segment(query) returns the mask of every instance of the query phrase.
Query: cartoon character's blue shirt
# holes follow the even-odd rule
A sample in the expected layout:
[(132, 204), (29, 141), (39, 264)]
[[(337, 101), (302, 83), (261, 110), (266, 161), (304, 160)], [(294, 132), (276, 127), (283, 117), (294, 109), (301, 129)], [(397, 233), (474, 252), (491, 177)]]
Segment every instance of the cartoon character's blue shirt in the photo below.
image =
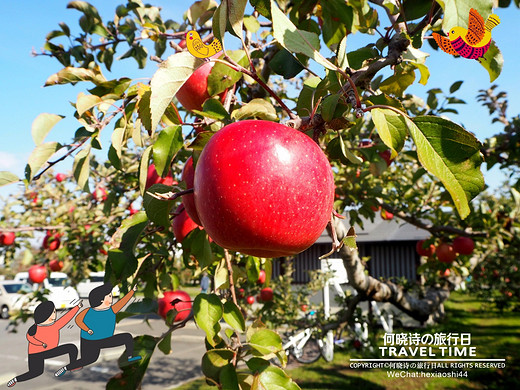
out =
[(116, 322), (116, 315), (111, 307), (104, 310), (96, 310), (92, 308), (88, 310), (85, 316), (83, 321), (87, 327), (93, 331), (92, 336), (82, 329), (81, 333), (81, 338), (88, 340), (97, 340), (107, 338), (113, 336), (115, 328)]

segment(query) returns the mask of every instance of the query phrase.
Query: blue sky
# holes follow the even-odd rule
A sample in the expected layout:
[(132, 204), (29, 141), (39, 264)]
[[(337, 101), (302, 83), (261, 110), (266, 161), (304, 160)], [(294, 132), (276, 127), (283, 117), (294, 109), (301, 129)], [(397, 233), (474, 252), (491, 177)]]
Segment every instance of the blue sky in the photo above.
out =
[[(57, 28), (59, 22), (66, 22), (73, 32), (80, 31), (77, 23), (80, 12), (66, 8), (67, 1), (48, 1), (42, 8), (42, 2), (35, 0), (3, 0), (0, 18), (0, 65), (3, 77), (2, 82), (3, 92), (0, 96), (0, 110), (2, 121), (0, 132), (0, 170), (8, 170), (22, 176), (27, 159), (34, 146), (30, 131), (32, 121), (42, 112), (60, 114), (68, 117), (57, 125), (49, 135), (47, 139), (68, 143), (79, 126), (73, 117), (73, 110), (69, 102), (75, 100), (78, 93), (85, 90), (87, 85), (42, 87), (47, 77), (61, 69), (59, 62), (44, 56), (32, 57), (31, 50), (40, 51), (47, 33)], [(455, 121), (462, 124), (481, 139), (491, 136), (501, 129), (491, 123), (487, 109), (477, 104), (475, 97), (479, 90), (490, 87), (488, 74), (476, 61), (454, 58), (440, 51), (435, 52), (426, 44), (422, 49), (431, 54), (426, 63), (430, 67), (431, 77), (426, 87), (416, 83), (410, 91), (424, 98), (429, 88), (439, 87), (447, 91), (450, 85), (457, 80), (465, 80), (457, 96), (465, 100), (469, 104), (458, 106), (460, 115), (451, 117)], [(504, 56), (505, 62), (502, 74), (495, 82), (499, 85), (499, 90), (505, 90), (509, 96), (509, 116), (517, 114), (516, 108), (520, 106), (520, 86), (518, 74), (518, 45), (520, 10), (513, 7), (508, 9), (496, 9), (502, 23), (493, 30), (493, 37)], [(158, 66), (149, 60), (146, 69), (139, 71), (133, 58), (114, 62), (112, 74), (106, 73), (107, 78), (116, 78), (126, 74), (132, 77), (150, 78)], [(161, 0), (150, 2), (163, 8), (163, 17), (179, 20), (192, 1), (168, 1)], [(91, 2), (104, 18), (112, 18), (116, 6), (123, 2), (95, 0)], [(365, 37), (358, 34), (349, 37), (347, 47), (349, 51), (365, 45), (367, 41)], [(486, 183), (496, 187), (503, 178), (493, 172), (486, 175)], [(57, 165), (55, 172), (71, 170), (72, 159)], [(0, 196), (5, 196), (17, 189), (16, 185), (0, 188)], [(233, 38), (226, 38), (226, 45), (232, 44)], [(383, 21), (387, 17), (380, 13)]]

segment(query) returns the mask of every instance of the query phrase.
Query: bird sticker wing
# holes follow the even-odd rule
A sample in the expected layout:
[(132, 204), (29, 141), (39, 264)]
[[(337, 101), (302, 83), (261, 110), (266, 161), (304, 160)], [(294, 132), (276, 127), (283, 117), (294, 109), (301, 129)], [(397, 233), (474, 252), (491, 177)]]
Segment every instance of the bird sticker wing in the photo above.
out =
[(472, 8), (469, 13), (468, 27), (468, 31), (464, 39), (471, 45), (476, 45), (481, 41), (484, 36), (485, 32), (485, 25), (484, 20), (480, 14), (476, 10)]
[(201, 39), (194, 39), (193, 42), (193, 46), (196, 52), (201, 56), (198, 57), (202, 58), (206, 57), (209, 53), (209, 47), (204, 44)]
[(432, 34), (439, 47), (445, 52), (449, 54), (455, 55), (459, 55), (456, 51), (452, 46), (450, 40), (445, 37), (441, 36), (440, 34), (434, 33)]

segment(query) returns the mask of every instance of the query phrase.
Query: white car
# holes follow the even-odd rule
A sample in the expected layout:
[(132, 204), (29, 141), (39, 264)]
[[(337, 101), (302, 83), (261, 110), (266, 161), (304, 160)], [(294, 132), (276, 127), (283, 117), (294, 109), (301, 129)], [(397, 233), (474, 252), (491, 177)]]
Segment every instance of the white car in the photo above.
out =
[(32, 288), (29, 284), (22, 282), (11, 280), (0, 281), (0, 317), (3, 319), (8, 319), (11, 311), (16, 310), (20, 310), (25, 305), (30, 310), (35, 308), (29, 306), (30, 296), (32, 292)]
[[(70, 281), (66, 273), (58, 272), (51, 272), (48, 278), (44, 279), (43, 284), (44, 289), (50, 292), (44, 296), (49, 300), (52, 301), (57, 309), (66, 309), (74, 307), (79, 299), (78, 292), (70, 285)], [(27, 272), (21, 272), (15, 275), (15, 280), (31, 283), (30, 282)], [(37, 284), (33, 285), (33, 290), (36, 289)]]
[[(76, 287), (78, 293), (81, 298), (88, 298), (90, 292), (95, 288), (100, 286), (104, 284), (104, 278), (105, 274), (102, 270), (101, 272), (91, 272), (88, 278), (81, 281)], [(120, 295), (120, 291), (118, 286), (115, 286), (112, 291), (113, 296), (116, 297)]]

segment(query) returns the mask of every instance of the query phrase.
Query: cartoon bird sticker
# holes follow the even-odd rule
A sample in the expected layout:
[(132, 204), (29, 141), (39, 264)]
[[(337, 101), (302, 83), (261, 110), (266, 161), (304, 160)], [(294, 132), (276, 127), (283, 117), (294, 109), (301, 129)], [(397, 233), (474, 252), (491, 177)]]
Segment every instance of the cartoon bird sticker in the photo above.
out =
[(208, 45), (203, 42), (200, 36), (196, 31), (192, 30), (187, 33), (186, 38), (186, 44), (189, 52), (194, 56), (198, 58), (207, 58), (212, 56), (222, 50), (222, 46), (220, 41), (216, 38)]
[(452, 28), (448, 33), (448, 38), (442, 36), (436, 33), (432, 34), (435, 40), (441, 49), (448, 54), (457, 55), (470, 59), (480, 60), (485, 54), (490, 47), (491, 39), (491, 30), (500, 23), (499, 17), (492, 13), (485, 22), (482, 16), (476, 10), (472, 8), (469, 13), (468, 29), (458, 26)]

